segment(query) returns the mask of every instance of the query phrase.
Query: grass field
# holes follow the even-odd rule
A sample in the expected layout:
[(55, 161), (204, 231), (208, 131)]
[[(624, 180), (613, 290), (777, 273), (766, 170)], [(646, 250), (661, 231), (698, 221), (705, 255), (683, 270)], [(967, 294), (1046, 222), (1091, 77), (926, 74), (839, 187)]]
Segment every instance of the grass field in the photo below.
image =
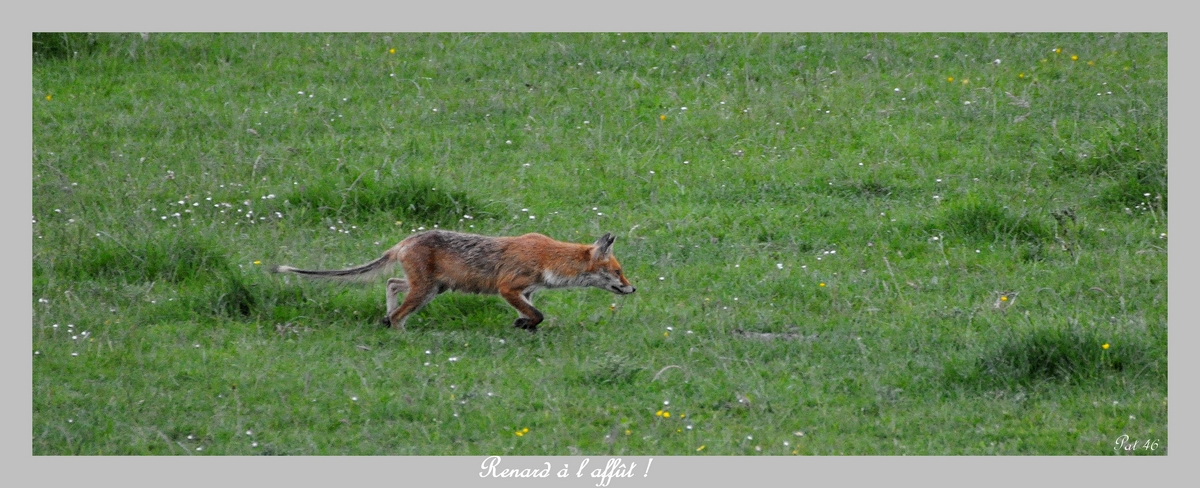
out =
[[(34, 35), (33, 81), (32, 450), (33, 454), (278, 455), (326, 454), (455, 455), (1165, 454), (1167, 450), (1167, 41), (1165, 34), (860, 34), (624, 34), (264, 35)], [(384, 283), (328, 283), (269, 274), (271, 264), (334, 269), (368, 262), (407, 235), (432, 227), (504, 236), (535, 232), (588, 244), (607, 231), (637, 293), (622, 297), (594, 289), (542, 291), (536, 299), (547, 320), (535, 334), (511, 327), (517, 314), (498, 297), (445, 293), (408, 321), (406, 331), (383, 329)], [(1137, 449), (1116, 449), (1123, 434)]]

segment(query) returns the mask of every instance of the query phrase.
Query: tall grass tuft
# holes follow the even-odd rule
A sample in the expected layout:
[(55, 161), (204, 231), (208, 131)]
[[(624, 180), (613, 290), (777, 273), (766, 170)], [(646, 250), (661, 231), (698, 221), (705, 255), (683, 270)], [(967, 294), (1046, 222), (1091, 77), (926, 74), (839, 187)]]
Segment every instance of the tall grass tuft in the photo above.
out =
[(32, 54), (35, 61), (46, 59), (59, 59), (72, 57), (78, 53), (86, 53), (98, 44), (99, 37), (93, 33), (63, 32), (58, 33), (42, 32), (33, 32), (32, 37)]
[(1127, 332), (1114, 332), (1107, 336), (1097, 330), (1065, 325), (1040, 326), (1013, 334), (994, 347), (987, 350), (969, 364), (947, 364), (945, 374), (951, 382), (965, 383), (980, 387), (1015, 386), (1028, 386), (1047, 381), (1074, 383), (1098, 378), (1105, 374), (1131, 371), (1135, 373), (1165, 374), (1165, 336), (1159, 336), (1151, 331), (1141, 336)]
[(211, 278), (229, 267), (227, 257), (209, 240), (197, 236), (183, 235), (164, 238), (144, 238), (132, 239), (125, 236), (119, 238), (107, 237), (89, 241), (90, 245), (55, 262), (54, 272), (59, 278), (76, 279), (116, 280), (128, 283), (141, 283), (159, 281), (179, 283), (206, 277)]
[(1038, 242), (1051, 236), (1051, 232), (1045, 224), (1029, 215), (1015, 215), (1006, 208), (994, 202), (985, 200), (974, 195), (969, 195), (962, 200), (948, 204), (946, 209), (935, 223), (935, 227), (943, 229), (960, 238), (971, 240), (1001, 242), (1013, 240), (1032, 243)]
[(327, 217), (346, 218), (364, 218), (371, 215), (384, 214), (399, 220), (409, 220), (422, 223), (445, 224), (457, 221), (467, 215), (477, 218), (485, 218), (492, 215), (479, 200), (464, 192), (450, 190), (430, 180), (417, 178), (402, 178), (378, 180), (366, 177), (351, 181), (329, 178), (311, 183), (295, 190), (286, 199), (303, 208), (302, 215), (315, 222)]

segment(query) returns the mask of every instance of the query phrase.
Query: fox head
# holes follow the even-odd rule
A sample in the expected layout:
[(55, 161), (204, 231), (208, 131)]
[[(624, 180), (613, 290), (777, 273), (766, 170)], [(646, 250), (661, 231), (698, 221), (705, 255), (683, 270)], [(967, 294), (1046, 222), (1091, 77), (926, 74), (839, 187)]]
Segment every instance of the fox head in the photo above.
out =
[(625, 278), (620, 264), (612, 253), (612, 247), (615, 237), (612, 233), (607, 233), (595, 242), (591, 253), (593, 262), (591, 267), (594, 271), (589, 273), (593, 279), (589, 285), (622, 295), (634, 293), (637, 289)]

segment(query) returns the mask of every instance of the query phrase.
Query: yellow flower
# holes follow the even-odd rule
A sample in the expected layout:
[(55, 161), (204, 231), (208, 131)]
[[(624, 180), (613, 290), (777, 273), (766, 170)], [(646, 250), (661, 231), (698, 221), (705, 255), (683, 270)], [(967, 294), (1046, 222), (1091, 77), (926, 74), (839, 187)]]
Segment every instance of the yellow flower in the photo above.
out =
[(261, 265), (261, 261), (257, 260), (256, 260), (252, 263), (255, 265)]
[(631, 430), (627, 429), (626, 431), (625, 429), (625, 434), (628, 435), (632, 434), (631, 433)]
[(662, 417), (664, 413), (662, 410), (658, 410), (655, 415), (659, 417)]
[(1090, 66), (1094, 66), (1094, 61), (1089, 61), (1086, 63)]
[(666, 119), (666, 115), (664, 114), (660, 114), (660, 120), (665, 121)]
[(826, 285), (826, 284), (822, 282), (823, 283), (819, 283), (819, 287), (825, 287)]
[(1101, 346), (1101, 348), (1106, 350), (1109, 349), (1110, 345), (1107, 343), (1106, 343)]
[(681, 414), (680, 417), (682, 418), (686, 418), (686, 414)]
[(954, 78), (952, 77), (947, 77), (947, 82), (953, 82), (954, 80)]
[(1072, 55), (1070, 59), (1073, 61), (1074, 61), (1078, 60), (1078, 56), (1076, 55)]
[(1060, 54), (1062, 51), (1062, 49), (1060, 48), (1055, 48), (1054, 52), (1057, 54)]
[(969, 79), (963, 79), (962, 82), (964, 85), (969, 83)]
[(49, 94), (44, 98), (48, 101), (50, 101), (52, 99), (52, 95)]
[(529, 431), (529, 429), (527, 428), (523, 428), (522, 431), (524, 433), (528, 433)]
[(705, 447), (705, 445), (701, 445), (700, 447), (696, 449), (697, 452), (702, 451)]
[(662, 416), (665, 418), (670, 418), (670, 413), (668, 412), (663, 412)]
[(669, 336), (669, 332), (664, 332), (664, 337), (668, 337)]
[(1020, 73), (1018, 76), (1018, 77), (1023, 79), (1024, 77), (1025, 79), (1025, 75), (1024, 73)]
[(1007, 296), (1003, 296), (999, 298), (1001, 299), (999, 300), (1003, 301), (1007, 301), (1008, 299), (1008, 297)]
[(516, 436), (520, 437), (524, 435), (523, 432), (519, 431), (516, 431), (515, 434)]
[(392, 49), (389, 49), (389, 54), (393, 54), (395, 53), (395, 49), (394, 48), (390, 48)]

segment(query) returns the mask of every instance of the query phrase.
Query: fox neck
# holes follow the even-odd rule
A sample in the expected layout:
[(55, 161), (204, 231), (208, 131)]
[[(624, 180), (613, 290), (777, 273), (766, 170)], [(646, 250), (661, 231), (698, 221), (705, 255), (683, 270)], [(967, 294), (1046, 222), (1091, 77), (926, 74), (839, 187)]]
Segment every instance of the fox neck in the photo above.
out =
[(579, 274), (572, 276), (561, 275), (549, 270), (542, 271), (542, 281), (545, 287), (552, 288), (585, 287), (591, 285), (591, 278), (586, 274)]

